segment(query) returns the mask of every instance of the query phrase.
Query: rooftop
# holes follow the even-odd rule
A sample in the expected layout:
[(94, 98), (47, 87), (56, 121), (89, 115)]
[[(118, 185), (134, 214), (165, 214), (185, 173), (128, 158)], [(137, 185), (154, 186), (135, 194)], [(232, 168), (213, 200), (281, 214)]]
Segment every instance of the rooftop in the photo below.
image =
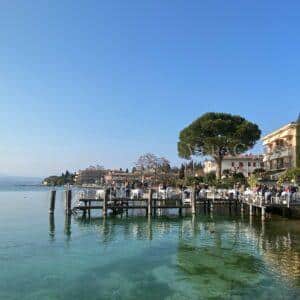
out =
[(299, 112), (298, 118), (294, 121), (287, 124), (268, 134), (263, 137), (262, 138), (263, 141), (268, 139), (274, 136), (275, 135), (279, 134), (279, 133), (284, 131), (295, 126), (295, 125), (300, 123), (300, 114)]

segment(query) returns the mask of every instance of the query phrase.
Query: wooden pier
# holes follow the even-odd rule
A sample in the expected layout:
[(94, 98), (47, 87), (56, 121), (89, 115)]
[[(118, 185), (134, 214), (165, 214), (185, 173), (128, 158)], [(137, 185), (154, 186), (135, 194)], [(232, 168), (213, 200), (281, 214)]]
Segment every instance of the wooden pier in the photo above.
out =
[[(287, 216), (291, 215), (291, 208), (300, 207), (300, 202), (292, 203), (282, 203), (266, 202), (262, 197), (249, 199), (244, 197), (234, 198), (231, 197), (227, 198), (214, 197), (198, 198), (194, 189), (191, 189), (191, 193), (188, 201), (179, 196), (165, 199), (159, 198), (153, 196), (155, 191), (151, 189), (144, 195), (148, 197), (139, 198), (113, 197), (108, 189), (106, 189), (103, 198), (87, 197), (79, 197), (76, 204), (72, 207), (72, 190), (65, 190), (65, 215), (77, 214), (81, 212), (85, 215), (91, 215), (91, 211), (96, 210), (101, 210), (104, 217), (110, 212), (113, 214), (121, 214), (130, 210), (144, 210), (147, 216), (156, 215), (159, 210), (168, 209), (177, 209), (179, 215), (182, 215), (184, 209), (193, 215), (200, 211), (201, 207), (208, 211), (213, 211), (215, 207), (228, 207), (229, 211), (238, 211), (249, 214), (249, 216), (256, 215), (260, 215), (264, 221), (267, 213), (280, 211), (282, 215)], [(56, 191), (51, 191), (50, 198), (50, 206), (49, 213), (54, 215)]]
[(102, 210), (102, 215), (106, 216), (109, 210), (114, 214), (125, 212), (132, 210), (145, 210), (145, 214), (149, 216), (156, 215), (158, 210), (169, 209), (177, 209), (179, 215), (182, 215), (183, 210), (189, 210), (192, 214), (196, 214), (197, 211), (201, 206), (212, 211), (214, 206), (224, 205), (228, 205), (230, 209), (238, 208), (239, 204), (238, 200), (229, 201), (228, 199), (219, 199), (197, 198), (194, 190), (191, 194), (190, 201), (186, 202), (180, 197), (175, 198), (157, 199), (153, 197), (153, 190), (149, 190), (148, 196), (144, 198), (125, 198), (109, 197), (109, 193), (106, 192), (104, 199), (86, 198), (78, 198), (79, 205), (75, 206), (71, 211), (76, 212), (81, 211), (85, 214), (90, 214), (92, 210)]

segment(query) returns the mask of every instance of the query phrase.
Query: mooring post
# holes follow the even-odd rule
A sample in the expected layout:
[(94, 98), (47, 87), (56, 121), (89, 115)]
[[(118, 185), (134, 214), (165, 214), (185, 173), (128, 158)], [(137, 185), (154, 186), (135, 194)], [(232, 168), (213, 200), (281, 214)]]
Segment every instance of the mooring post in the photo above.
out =
[(71, 234), (71, 216), (70, 214), (66, 214), (65, 217), (64, 232), (66, 236), (68, 239), (69, 241)]
[(191, 222), (192, 228), (192, 233), (194, 237), (196, 234), (196, 219), (195, 214), (192, 214)]
[(52, 214), (54, 213), (55, 209), (56, 192), (56, 191), (57, 190), (52, 190), (50, 194), (50, 204), (49, 213)]
[[(179, 205), (180, 207), (178, 211), (180, 217), (181, 215), (182, 217), (182, 208), (184, 204), (183, 199), (183, 194), (181, 190), (181, 197), (179, 199)], [(178, 201), (176, 198), (176, 203), (177, 205)]]
[(156, 195), (157, 195), (153, 200), (153, 193), (152, 196), (152, 202), (151, 206), (153, 210), (153, 215), (156, 216), (157, 210), (157, 208), (156, 207), (161, 205), (161, 200), (159, 198), (159, 187), (157, 187)]
[(231, 214), (232, 205), (233, 195), (231, 192), (229, 195), (229, 207), (228, 205), (229, 209), (229, 213)]
[(52, 213), (50, 214), (49, 215), (49, 235), (52, 241), (53, 239), (54, 241), (55, 235), (55, 221), (54, 214)]
[[(182, 198), (179, 202), (180, 206), (178, 212), (180, 217), (181, 215), (182, 217), (182, 207), (183, 203)], [(177, 199), (176, 202), (177, 204)]]
[(196, 199), (195, 190), (193, 187), (191, 190), (191, 196), (190, 194), (191, 200), (191, 204), (192, 214), (195, 214), (196, 212)]
[(263, 221), (265, 218), (265, 207), (262, 206), (261, 209), (261, 217)]
[(152, 214), (152, 205), (153, 195), (153, 191), (150, 187), (149, 191), (148, 202), (148, 206), (147, 210), (148, 216), (151, 216)]
[(240, 216), (241, 214), (241, 220), (245, 219), (244, 218), (244, 212), (243, 203), (241, 203), (241, 211)]
[(148, 239), (151, 240), (153, 239), (152, 224), (152, 219), (150, 215), (148, 215), (148, 220), (147, 233)]
[(252, 204), (249, 204), (249, 215), (252, 216), (253, 214), (253, 209)]
[(206, 191), (203, 199), (203, 210), (205, 214), (206, 212), (206, 208), (207, 204), (208, 194)]
[(72, 211), (71, 205), (72, 201), (72, 190), (70, 189), (65, 191), (65, 214), (70, 215)]
[(105, 189), (105, 194), (103, 202), (103, 216), (106, 216), (107, 214), (107, 205), (109, 194), (109, 188)]

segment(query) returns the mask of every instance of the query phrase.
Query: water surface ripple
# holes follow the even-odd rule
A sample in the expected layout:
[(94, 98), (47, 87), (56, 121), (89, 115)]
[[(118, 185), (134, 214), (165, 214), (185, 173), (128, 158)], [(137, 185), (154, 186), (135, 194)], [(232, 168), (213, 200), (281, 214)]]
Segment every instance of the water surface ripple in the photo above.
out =
[(115, 217), (102, 218), (95, 212), (91, 219), (65, 218), (63, 210), (63, 202), (59, 194), (54, 218), (48, 215), (48, 190), (0, 191), (1, 210), (0, 216), (0, 299), (142, 299), (300, 299), (300, 221), (277, 218), (263, 222), (259, 220), (222, 211), (211, 214), (200, 213), (197, 217), (187, 216), (180, 218), (174, 215), (157, 217), (151, 219), (143, 216)]

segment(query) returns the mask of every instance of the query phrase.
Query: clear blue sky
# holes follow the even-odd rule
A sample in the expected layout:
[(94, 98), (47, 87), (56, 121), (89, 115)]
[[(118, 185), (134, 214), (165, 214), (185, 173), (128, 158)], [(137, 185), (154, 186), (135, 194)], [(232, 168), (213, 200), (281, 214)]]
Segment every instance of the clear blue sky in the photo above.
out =
[(173, 164), (179, 162), (176, 147), (179, 130), (206, 111), (219, 111), (240, 114), (252, 121), (258, 122), (264, 134), (295, 119), (300, 111), (300, 86), (299, 82), (300, 66), (300, 1), (263, 1), (259, 0), (243, 1), (230, 0), (222, 1), (165, 1), (161, 0), (135, 1), (28, 1), (1, 1), (0, 8), (0, 119), (0, 173), (16, 175), (41, 176), (58, 173), (66, 169), (74, 170), (93, 164), (102, 164), (107, 167), (130, 167), (140, 153), (152, 152), (169, 158)]

